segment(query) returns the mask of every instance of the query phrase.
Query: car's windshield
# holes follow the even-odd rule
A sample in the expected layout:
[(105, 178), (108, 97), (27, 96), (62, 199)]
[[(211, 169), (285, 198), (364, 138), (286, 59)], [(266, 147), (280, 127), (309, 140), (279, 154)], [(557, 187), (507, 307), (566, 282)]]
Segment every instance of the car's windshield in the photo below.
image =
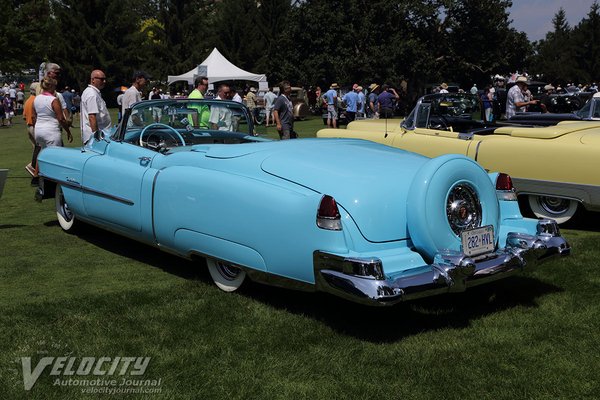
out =
[(465, 132), (476, 128), (480, 128), (484, 126), (483, 115), (481, 111), (480, 100), (477, 96), (469, 94), (457, 93), (449, 93), (447, 94), (433, 94), (422, 97), (417, 106), (403, 123), (402, 126), (409, 129), (413, 127), (420, 128)]
[(151, 148), (159, 146), (158, 150), (165, 151), (174, 147), (210, 143), (241, 143), (247, 141), (253, 141), (254, 128), (247, 109), (244, 105), (231, 101), (195, 99), (175, 99), (171, 100), (153, 100), (136, 103), (125, 116), (117, 133), (118, 140)]
[(575, 112), (577, 116), (583, 119), (600, 119), (600, 97), (593, 97), (580, 109)]
[(479, 120), (481, 119), (481, 115), (478, 98), (474, 96), (457, 95), (447, 95), (438, 99), (432, 103), (432, 115), (439, 115), (465, 118)]

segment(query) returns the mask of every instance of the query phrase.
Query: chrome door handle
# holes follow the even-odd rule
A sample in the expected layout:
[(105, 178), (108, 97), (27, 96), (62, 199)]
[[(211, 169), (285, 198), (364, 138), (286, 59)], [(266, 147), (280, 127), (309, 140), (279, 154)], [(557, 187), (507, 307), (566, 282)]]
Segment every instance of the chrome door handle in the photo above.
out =
[(146, 156), (142, 156), (137, 158), (140, 160), (140, 164), (145, 165), (147, 165), (153, 159), (150, 157)]

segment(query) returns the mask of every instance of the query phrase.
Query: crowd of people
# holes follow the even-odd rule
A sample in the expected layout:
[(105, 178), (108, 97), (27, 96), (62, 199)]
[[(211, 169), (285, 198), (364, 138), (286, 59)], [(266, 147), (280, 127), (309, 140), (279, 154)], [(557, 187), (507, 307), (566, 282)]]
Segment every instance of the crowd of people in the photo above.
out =
[[(69, 142), (73, 141), (72, 129), (74, 116), (80, 113), (79, 124), (83, 146), (89, 142), (95, 133), (111, 127), (112, 122), (106, 103), (101, 93), (106, 84), (107, 76), (99, 69), (91, 71), (89, 84), (80, 96), (75, 90), (66, 87), (61, 91), (57, 90), (60, 79), (60, 66), (54, 63), (44, 63), (40, 82), (31, 83), (29, 96), (25, 102), (25, 84), (14, 82), (0, 87), (0, 116), (2, 125), (10, 125), (15, 115), (21, 110), (27, 126), (28, 136), (33, 148), (32, 162), (26, 167), (36, 181), (37, 177), (36, 157), (40, 150), (46, 147), (63, 146), (63, 132)], [(253, 118), (257, 121), (260, 107), (264, 106), (267, 126), (275, 126), (282, 140), (296, 138), (290, 82), (286, 81), (280, 82), (278, 96), (271, 87), (259, 100), (256, 87), (248, 86), (240, 93), (228, 83), (219, 84), (214, 94), (209, 91), (209, 82), (206, 76), (197, 77), (192, 92), (180, 92), (172, 95), (155, 86), (145, 95), (144, 90), (152, 78), (143, 71), (136, 71), (132, 77), (131, 86), (123, 89), (117, 98), (119, 109), (118, 120), (133, 103), (146, 99), (180, 98), (230, 100), (246, 104)], [(353, 84), (350, 90), (341, 95), (339, 84), (333, 82), (324, 94), (320, 87), (310, 88), (307, 93), (308, 106), (315, 112), (326, 109), (326, 123), (329, 128), (338, 128), (339, 109), (344, 108), (346, 122), (367, 118), (391, 118), (401, 96), (396, 89), (386, 84), (371, 83), (366, 90), (358, 83)], [(480, 96), (486, 120), (506, 119), (538, 105), (543, 113), (548, 111), (544, 103), (549, 95), (562, 88), (549, 84), (544, 87), (545, 92), (541, 99), (534, 99), (528, 88), (529, 78), (525, 75), (514, 75), (508, 78), (496, 74), (492, 83), (479, 90), (475, 84), (469, 89), (470, 93)], [(232, 129), (232, 118), (228, 117), (226, 107), (213, 107), (210, 111), (202, 110), (192, 116), (191, 124), (195, 127), (211, 129)], [(433, 89), (433, 93), (466, 92), (461, 89), (443, 83)], [(598, 91), (598, 86), (594, 83), (586, 86), (569, 84), (567, 89), (573, 91)], [(157, 122), (162, 118), (158, 107), (152, 118)], [(507, 90), (507, 82), (515, 84)]]
[[(530, 89), (531, 83), (531, 77), (525, 73), (515, 73), (506, 77), (498, 74), (493, 77), (493, 82), (480, 90), (475, 83), (469, 90), (470, 93), (480, 97), (487, 121), (491, 122), (502, 119), (509, 119), (518, 113), (531, 111), (544, 113), (553, 112), (570, 112), (575, 110), (567, 110), (553, 111), (552, 97), (556, 94), (578, 94), (584, 92), (591, 94), (598, 92), (598, 85), (594, 83), (584, 85), (571, 83), (564, 85), (542, 84), (538, 92), (533, 93)], [(433, 88), (432, 93), (448, 93), (450, 87), (447, 83), (443, 83)], [(459, 93), (467, 92), (460, 88), (454, 87), (453, 90)]]

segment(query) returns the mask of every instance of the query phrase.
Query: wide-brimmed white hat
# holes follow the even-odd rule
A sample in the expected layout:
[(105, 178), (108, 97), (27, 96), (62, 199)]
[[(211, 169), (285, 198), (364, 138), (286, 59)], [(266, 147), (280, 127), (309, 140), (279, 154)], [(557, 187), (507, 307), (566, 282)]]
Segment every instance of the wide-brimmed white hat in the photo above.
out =
[(517, 77), (517, 78), (515, 82), (518, 83), (523, 83), (527, 84), (528, 82), (528, 80), (526, 76), (521, 76)]

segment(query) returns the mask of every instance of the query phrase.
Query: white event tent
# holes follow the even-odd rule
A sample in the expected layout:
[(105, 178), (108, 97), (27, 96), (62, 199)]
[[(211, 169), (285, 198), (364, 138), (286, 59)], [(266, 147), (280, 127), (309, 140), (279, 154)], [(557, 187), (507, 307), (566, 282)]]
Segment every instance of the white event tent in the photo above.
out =
[(200, 64), (195, 68), (181, 75), (168, 75), (168, 85), (178, 81), (185, 81), (192, 86), (196, 77), (203, 75), (207, 76), (209, 80), (209, 84), (216, 82), (234, 80), (239, 80), (254, 81), (259, 83), (259, 88), (267, 88), (268, 84), (266, 75), (262, 74), (255, 74), (241, 69), (233, 64), (220, 53), (215, 47), (208, 57)]

